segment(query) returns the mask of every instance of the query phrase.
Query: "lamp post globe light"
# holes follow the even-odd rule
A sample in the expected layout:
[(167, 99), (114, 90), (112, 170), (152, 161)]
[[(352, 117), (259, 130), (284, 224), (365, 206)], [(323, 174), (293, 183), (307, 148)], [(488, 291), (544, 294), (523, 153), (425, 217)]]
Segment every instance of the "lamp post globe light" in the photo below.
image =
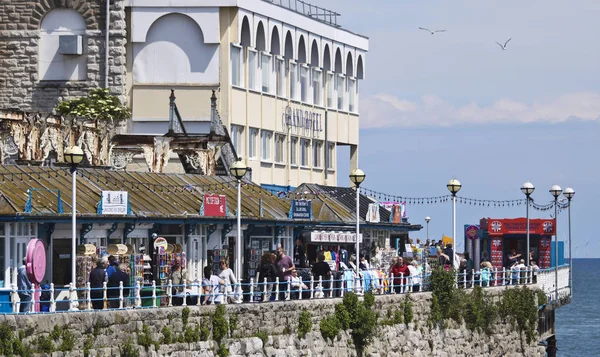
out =
[[(73, 289), (76, 289), (76, 250), (77, 240), (76, 229), (77, 225), (76, 220), (76, 180), (77, 166), (82, 162), (84, 155), (83, 151), (79, 146), (74, 146), (66, 149), (64, 153), (64, 158), (65, 162), (71, 165), (72, 181), (72, 230), (71, 269), (71, 282)], [(76, 297), (72, 297), (72, 301), (76, 301)], [(76, 307), (71, 306), (71, 310)], [(75, 295), (77, 291), (73, 290)]]
[(235, 273), (240, 280), (242, 276), (242, 250), (241, 227), (241, 181), (248, 171), (248, 167), (245, 166), (241, 158), (237, 158), (239, 159), (231, 165), (230, 170), (231, 174), (235, 177), (238, 182), (237, 189), (237, 208), (236, 212), (237, 220), (237, 236), (235, 254)]
[(526, 196), (526, 262), (527, 266), (530, 266), (530, 222), (529, 215), (530, 195), (534, 192), (535, 188), (531, 182), (527, 181), (522, 185), (521, 190)]
[(558, 251), (558, 232), (557, 228), (558, 224), (558, 198), (562, 192), (561, 187), (557, 185), (553, 185), (549, 191), (554, 197), (554, 204), (555, 212), (554, 216), (555, 222), (555, 247), (554, 245), (555, 254), (555, 299), (558, 299), (558, 260), (559, 256)]
[(569, 286), (571, 290), (571, 296), (573, 295), (572, 288), (572, 275), (573, 271), (572, 258), (572, 251), (571, 228), (571, 199), (575, 196), (575, 191), (569, 187), (564, 190), (563, 195), (567, 198), (568, 202), (568, 227), (569, 249)]
[(429, 240), (428, 228), (429, 224), (429, 223), (431, 219), (428, 215), (426, 218), (425, 216), (426, 225), (427, 229), (426, 227), (426, 239)]
[(350, 177), (351, 182), (356, 186), (356, 272), (359, 276), (360, 245), (359, 241), (360, 233), (360, 184), (364, 181), (366, 176), (364, 172), (358, 168), (351, 172)]
[[(452, 195), (452, 230), (453, 234), (452, 238), (453, 246), (453, 252), (455, 253), (457, 248), (456, 243), (456, 195), (460, 190), (462, 186), (460, 182), (456, 179), (453, 179), (448, 182), (447, 187)], [(451, 261), (455, 260), (452, 256)]]

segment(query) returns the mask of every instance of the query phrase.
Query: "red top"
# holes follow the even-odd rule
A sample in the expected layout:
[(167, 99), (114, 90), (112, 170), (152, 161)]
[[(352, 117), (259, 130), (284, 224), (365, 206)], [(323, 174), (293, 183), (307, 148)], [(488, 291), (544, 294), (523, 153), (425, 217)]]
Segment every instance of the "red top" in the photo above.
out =
[(406, 266), (405, 264), (401, 265), (396, 264), (391, 267), (390, 272), (390, 273), (394, 275), (394, 285), (397, 285), (404, 284), (404, 279), (400, 278), (403, 277), (407, 278), (410, 274), (407, 264)]

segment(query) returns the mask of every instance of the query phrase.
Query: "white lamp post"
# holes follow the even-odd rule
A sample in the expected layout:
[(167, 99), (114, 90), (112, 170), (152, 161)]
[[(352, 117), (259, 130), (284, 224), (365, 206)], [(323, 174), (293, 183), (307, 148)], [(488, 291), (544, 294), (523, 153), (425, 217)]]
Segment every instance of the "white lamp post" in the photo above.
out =
[(429, 224), (431, 218), (428, 215), (426, 218), (425, 216), (426, 226), (426, 239), (429, 240), (428, 228)]
[(360, 248), (359, 242), (360, 230), (360, 184), (364, 181), (366, 176), (364, 172), (357, 168), (349, 175), (351, 181), (356, 187), (356, 269), (357, 275), (359, 274)]
[(571, 228), (571, 199), (575, 196), (575, 191), (569, 187), (564, 190), (563, 195), (567, 198), (568, 202), (568, 226), (569, 234), (568, 232), (569, 242), (569, 286), (571, 290), (571, 296), (573, 295), (572, 276), (573, 269), (572, 260), (572, 251)]
[(71, 279), (74, 289), (76, 286), (76, 246), (77, 242), (76, 227), (76, 179), (77, 167), (81, 162), (83, 160), (84, 154), (81, 148), (76, 146), (65, 149), (64, 156), (65, 162), (71, 165), (72, 181), (72, 249), (71, 254), (72, 258), (71, 275)]
[(237, 191), (237, 208), (236, 212), (237, 220), (237, 237), (235, 255), (235, 273), (240, 280), (242, 276), (242, 244), (243, 246), (241, 235), (241, 182), (242, 178), (247, 174), (248, 169), (243, 163), (241, 158), (237, 158), (239, 159), (231, 165), (230, 171), (232, 175), (236, 178), (238, 182)]
[[(448, 182), (447, 187), (450, 192), (451, 192), (453, 205), (452, 206), (452, 226), (453, 238), (452, 236), (453, 242), (453, 253), (455, 253), (457, 248), (456, 241), (456, 195), (460, 190), (462, 186), (460, 182), (456, 179), (453, 179)], [(454, 257), (451, 257), (451, 260), (454, 261)]]
[(555, 212), (554, 219), (555, 217), (555, 299), (558, 299), (558, 260), (559, 256), (558, 249), (558, 232), (557, 228), (558, 224), (558, 198), (562, 192), (561, 187), (557, 185), (553, 185), (549, 191), (555, 198), (554, 202)]
[(529, 207), (530, 195), (534, 192), (535, 188), (533, 184), (528, 181), (522, 185), (521, 190), (526, 196), (526, 261), (528, 268), (530, 265), (530, 253), (529, 255), (530, 247), (530, 226), (529, 211)]

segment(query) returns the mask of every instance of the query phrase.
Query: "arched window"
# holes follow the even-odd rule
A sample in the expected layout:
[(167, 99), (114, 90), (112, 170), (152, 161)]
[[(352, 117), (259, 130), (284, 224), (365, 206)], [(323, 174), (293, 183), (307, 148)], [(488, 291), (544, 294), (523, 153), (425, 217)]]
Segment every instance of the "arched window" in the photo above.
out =
[(364, 69), (362, 57), (360, 54), (358, 57), (356, 74), (356, 78), (359, 79), (364, 79)]
[(316, 40), (313, 40), (311, 48), (311, 61), (310, 63), (312, 67), (320, 67), (319, 64), (319, 52), (318, 45)]
[(219, 59), (218, 44), (205, 44), (202, 31), (196, 22), (187, 15), (175, 13), (171, 13), (156, 20), (149, 28), (145, 43), (134, 43), (133, 58), (133, 78), (135, 83), (192, 83), (213, 84), (219, 82)]
[(304, 37), (305, 36), (301, 35), (300, 36), (298, 44), (298, 62), (301, 63), (307, 63), (306, 51), (306, 47)]
[(328, 44), (326, 44), (324, 49), (323, 58), (323, 69), (326, 71), (330, 71), (331, 69), (331, 58), (330, 49)]
[(251, 45), (251, 33), (250, 28), (249, 21), (247, 16), (244, 16), (242, 23), (240, 42), (242, 46), (247, 47)]
[(280, 41), (279, 32), (277, 27), (274, 27), (272, 32), (271, 39), (271, 54), (274, 55), (281, 55), (280, 45)]
[(292, 35), (290, 31), (289, 30), (286, 34), (284, 50), (284, 57), (287, 59), (293, 59), (294, 57), (294, 47)]
[(87, 80), (87, 67), (85, 52), (85, 42), (83, 37), (86, 29), (86, 23), (84, 19), (76, 10), (63, 8), (50, 11), (43, 19), (40, 25), (39, 67), (39, 80)]
[(334, 72), (341, 74), (342, 72), (342, 61), (341, 52), (339, 48), (336, 51), (335, 58)]
[(256, 47), (257, 51), (266, 51), (266, 39), (264, 27), (261, 21), (258, 25), (257, 27), (256, 38)]
[(348, 53), (348, 55), (346, 63), (346, 76), (350, 77), (354, 77), (353, 68), (352, 54), (350, 53)]

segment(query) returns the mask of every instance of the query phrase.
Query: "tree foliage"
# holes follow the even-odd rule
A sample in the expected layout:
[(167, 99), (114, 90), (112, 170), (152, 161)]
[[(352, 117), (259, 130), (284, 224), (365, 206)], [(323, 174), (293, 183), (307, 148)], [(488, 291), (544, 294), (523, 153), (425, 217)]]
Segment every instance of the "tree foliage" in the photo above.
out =
[(64, 116), (70, 116), (76, 118), (105, 121), (113, 123), (128, 119), (131, 115), (129, 108), (123, 105), (117, 97), (110, 94), (109, 89), (100, 89), (91, 90), (88, 96), (76, 98), (71, 100), (63, 101), (56, 107), (57, 113)]

